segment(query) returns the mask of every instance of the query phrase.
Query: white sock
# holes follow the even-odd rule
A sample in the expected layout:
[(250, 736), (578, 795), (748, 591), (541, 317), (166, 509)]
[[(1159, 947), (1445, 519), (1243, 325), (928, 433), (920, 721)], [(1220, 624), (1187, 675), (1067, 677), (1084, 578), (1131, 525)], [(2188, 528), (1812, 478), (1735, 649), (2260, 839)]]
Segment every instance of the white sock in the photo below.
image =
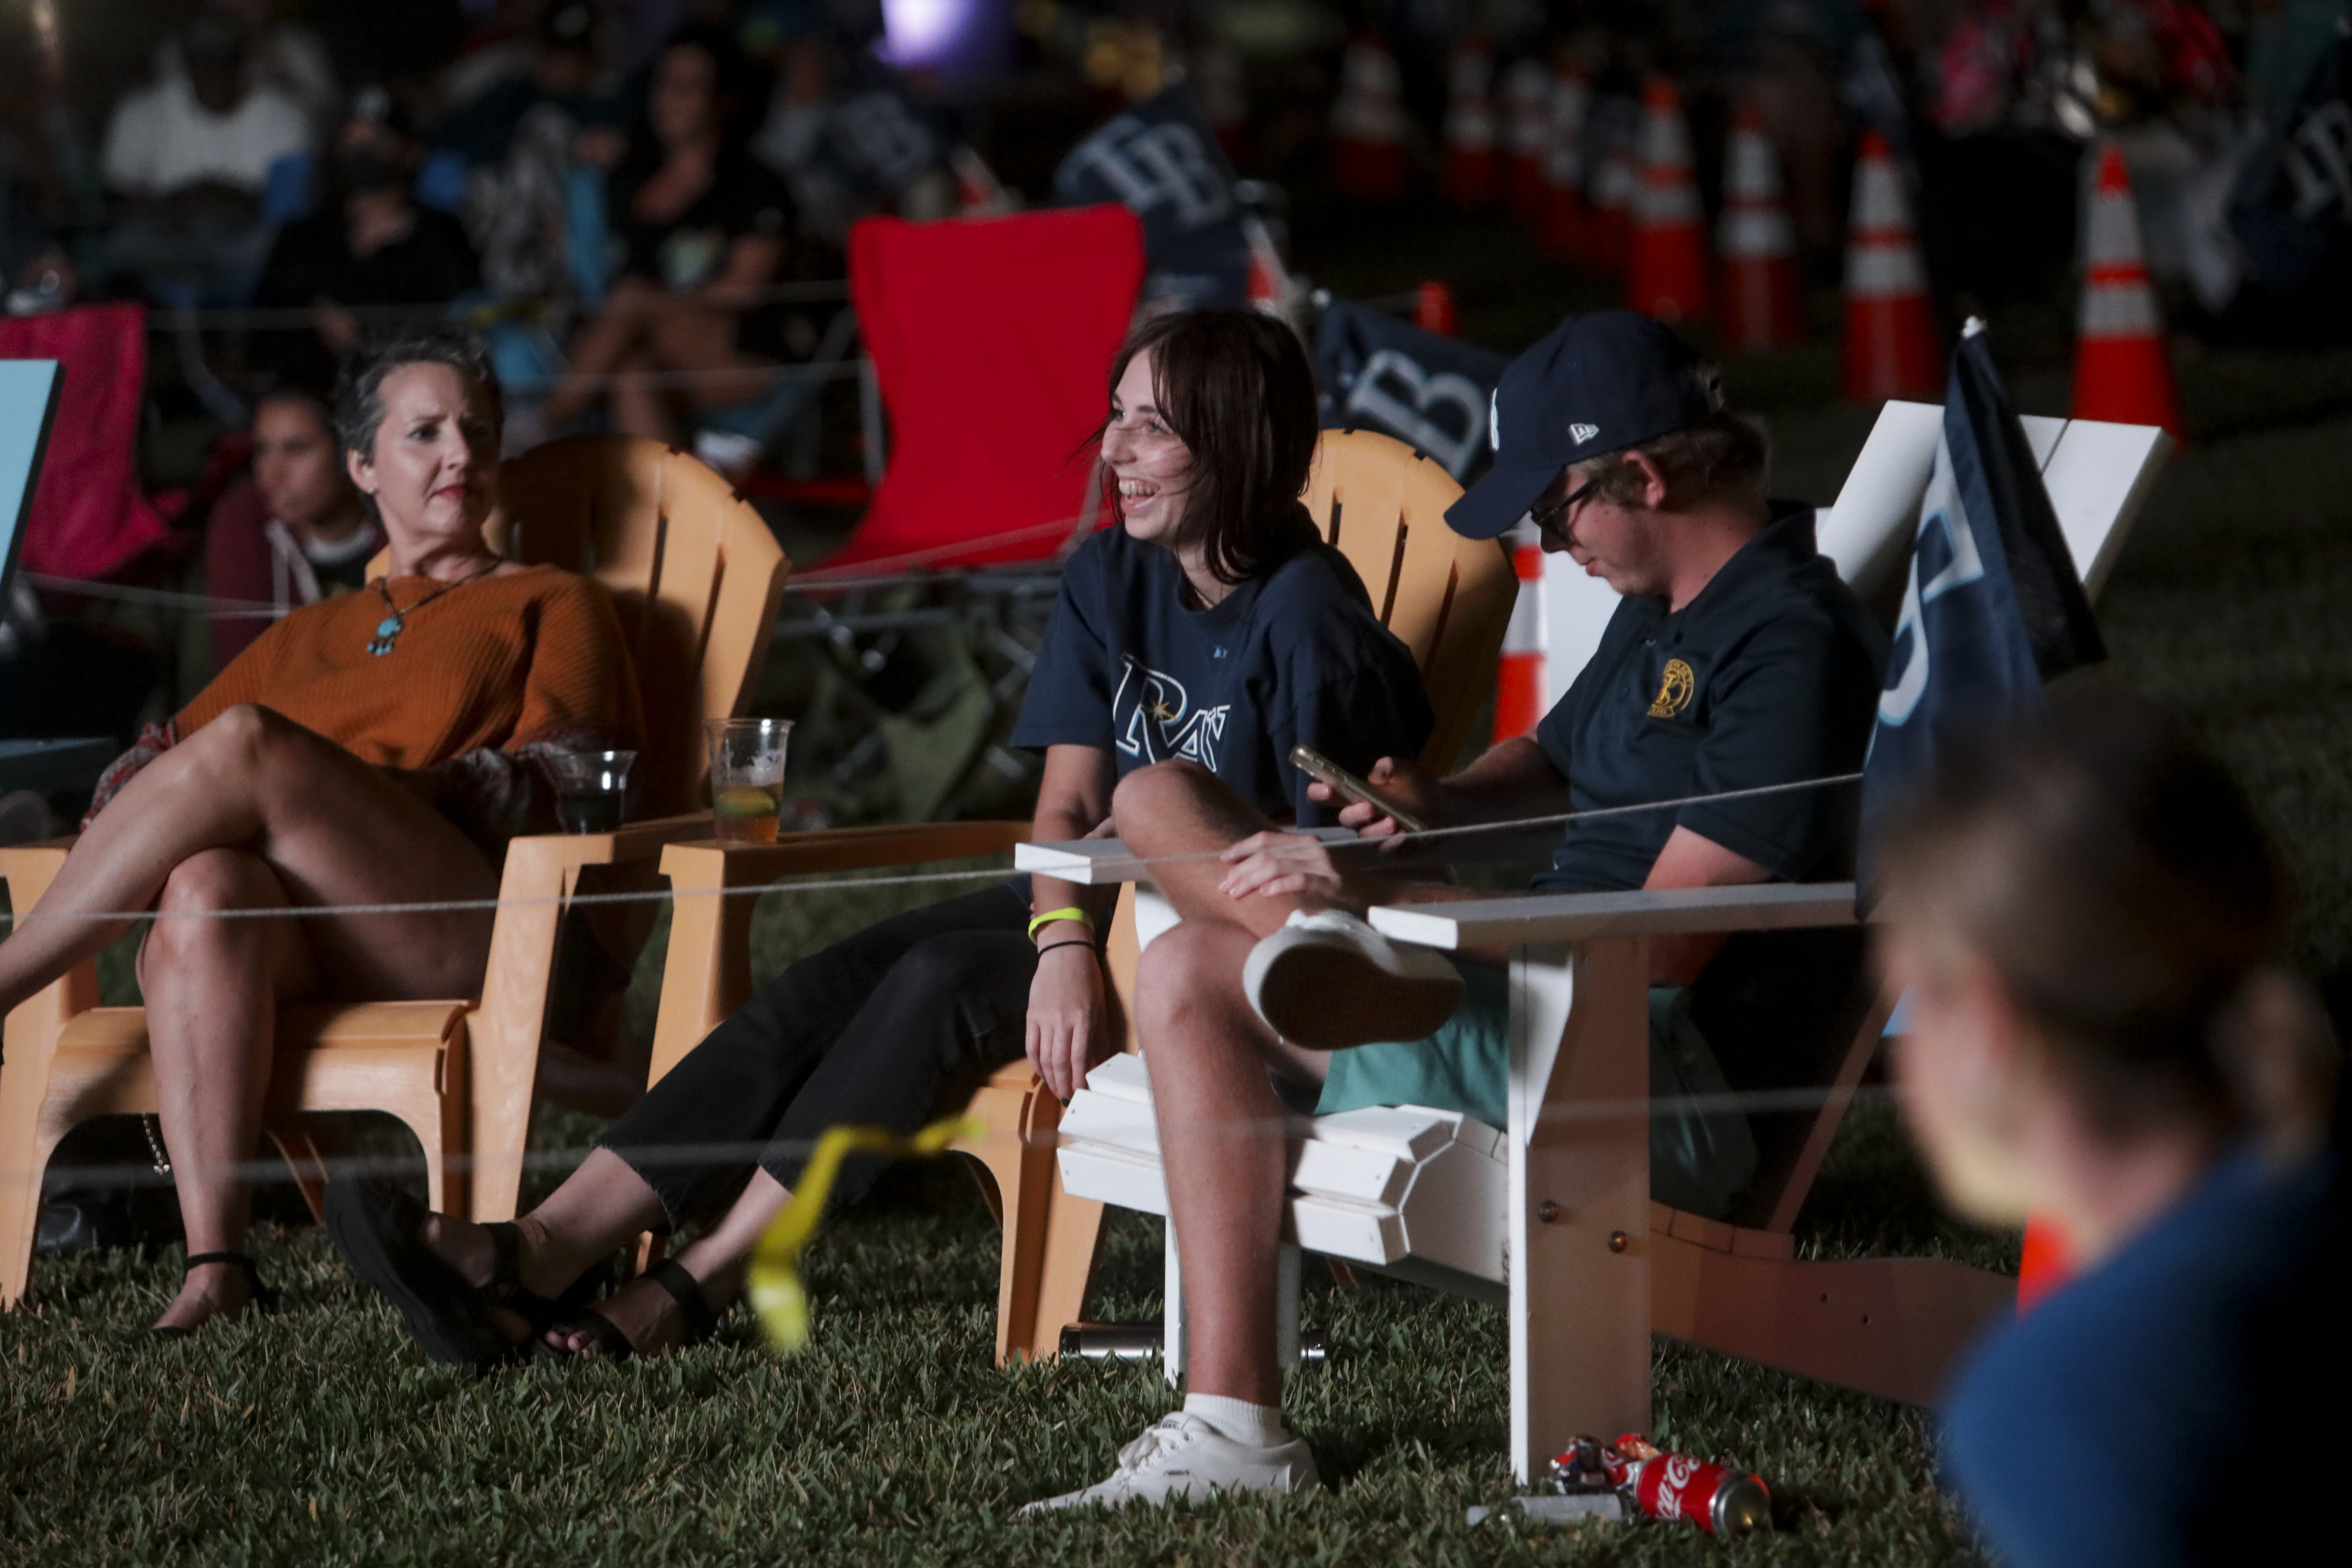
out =
[(1182, 1412), (1200, 1417), (1231, 1441), (1257, 1447), (1275, 1447), (1293, 1440), (1278, 1405), (1261, 1405), (1231, 1397), (1197, 1394), (1187, 1394)]

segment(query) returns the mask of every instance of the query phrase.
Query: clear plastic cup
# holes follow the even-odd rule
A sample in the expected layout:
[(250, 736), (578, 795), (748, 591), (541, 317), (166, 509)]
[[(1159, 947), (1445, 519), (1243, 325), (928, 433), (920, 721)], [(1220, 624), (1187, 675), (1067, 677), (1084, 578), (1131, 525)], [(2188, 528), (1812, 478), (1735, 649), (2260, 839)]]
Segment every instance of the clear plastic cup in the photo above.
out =
[(706, 721), (710, 764), (710, 782), (716, 837), (721, 844), (770, 845), (776, 840), (782, 797), (787, 742), (793, 721), (780, 719), (721, 719)]
[(637, 754), (632, 751), (562, 752), (551, 755), (549, 765), (558, 785), (558, 816), (565, 830), (575, 835), (617, 831), (625, 818), (629, 773)]

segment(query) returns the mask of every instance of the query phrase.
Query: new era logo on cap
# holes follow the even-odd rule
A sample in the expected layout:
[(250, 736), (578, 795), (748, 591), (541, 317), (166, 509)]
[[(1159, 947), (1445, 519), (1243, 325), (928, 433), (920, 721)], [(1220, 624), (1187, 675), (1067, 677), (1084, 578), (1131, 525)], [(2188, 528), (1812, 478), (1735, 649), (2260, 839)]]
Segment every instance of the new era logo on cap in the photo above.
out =
[(1697, 354), (1658, 321), (1633, 312), (1614, 310), (1570, 319), (1506, 369), (1490, 401), (1489, 438), (1496, 452), (1493, 468), (1448, 509), (1447, 520), (1455, 531), (1471, 538), (1495, 538), (1513, 526), (1567, 466), (1631, 447), (1702, 421), (1721, 406), (1720, 397)]

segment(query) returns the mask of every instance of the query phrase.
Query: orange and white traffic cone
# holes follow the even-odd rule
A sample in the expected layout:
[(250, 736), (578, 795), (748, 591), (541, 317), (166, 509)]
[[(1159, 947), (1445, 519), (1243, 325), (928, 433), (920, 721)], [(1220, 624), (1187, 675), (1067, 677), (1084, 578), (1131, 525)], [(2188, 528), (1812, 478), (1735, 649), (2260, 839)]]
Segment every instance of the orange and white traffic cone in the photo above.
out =
[(1725, 184), (1725, 208), (1718, 226), (1718, 248), (1722, 263), (1721, 324), (1725, 346), (1736, 351), (1754, 353), (1794, 342), (1804, 334), (1792, 226), (1782, 193), (1777, 160), (1754, 108), (1744, 104), (1738, 110), (1728, 149)]
[(1513, 610), (1507, 626), (1498, 665), (1493, 742), (1496, 743), (1533, 733), (1545, 712), (1548, 638), (1542, 599), (1544, 555), (1531, 528), (1524, 523), (1513, 538), (1512, 561), (1518, 584)]
[(2076, 418), (2162, 426), (2178, 437), (2185, 433), (2159, 307), (2147, 272), (2137, 210), (2125, 162), (2118, 148), (2111, 142), (2101, 146), (2087, 217), (2084, 288), (2081, 302), (2072, 416)]
[(1704, 317), (1709, 313), (1709, 268), (1700, 201), (1693, 178), (1691, 145), (1677, 91), (1669, 79), (1653, 76), (1645, 87), (1640, 186), (1633, 209), (1625, 307), (1672, 324)]
[(1341, 188), (1360, 198), (1391, 200), (1402, 193), (1405, 174), (1404, 118), (1401, 104), (1401, 79), (1396, 60), (1380, 34), (1368, 31), (1351, 42), (1342, 58), (1339, 93), (1333, 113), (1334, 174)]
[(1254, 214), (1244, 217), (1242, 226), (1248, 247), (1249, 262), (1246, 287), (1248, 301), (1253, 308), (1280, 319), (1288, 321), (1303, 289), (1293, 280), (1265, 222)]
[(1494, 197), (1496, 125), (1489, 96), (1492, 74), (1491, 56), (1483, 43), (1468, 39), (1456, 48), (1451, 64), (1449, 102), (1444, 130), (1445, 195), (1455, 205), (1468, 209), (1485, 208)]
[(2069, 1282), (2075, 1273), (2071, 1246), (2054, 1223), (2043, 1216), (2030, 1216), (2025, 1229), (2016, 1308), (2021, 1315), (2044, 1298)]
[(1459, 335), (1458, 317), (1454, 295), (1449, 284), (1441, 280), (1429, 280), (1418, 285), (1415, 295), (1415, 323), (1420, 329), (1441, 336), (1454, 337)]
[(1622, 273), (1626, 266), (1631, 246), (1633, 206), (1640, 191), (1641, 180), (1636, 146), (1616, 134), (1603, 138), (1591, 187), (1588, 258), (1595, 269), (1606, 274)]
[(1846, 272), (1841, 388), (1845, 398), (1861, 401), (1935, 396), (1943, 386), (1943, 364), (1915, 228), (1901, 174), (1881, 133), (1873, 131), (1863, 133), (1856, 167)]
[(1530, 224), (1538, 220), (1543, 203), (1545, 158), (1550, 141), (1551, 75), (1539, 59), (1527, 56), (1513, 64), (1504, 75), (1501, 91), (1505, 136), (1504, 179), (1506, 198), (1513, 214)]
[(959, 215), (965, 216), (992, 216), (1012, 213), (1016, 205), (980, 155), (968, 145), (957, 144), (950, 153), (950, 163), (957, 182)]
[(1570, 68), (1562, 69), (1554, 79), (1550, 106), (1549, 138), (1543, 167), (1543, 205), (1538, 228), (1538, 246), (1546, 255), (1559, 259), (1583, 259), (1589, 239), (1584, 195), (1583, 132), (1590, 103), (1589, 86), (1581, 71)]

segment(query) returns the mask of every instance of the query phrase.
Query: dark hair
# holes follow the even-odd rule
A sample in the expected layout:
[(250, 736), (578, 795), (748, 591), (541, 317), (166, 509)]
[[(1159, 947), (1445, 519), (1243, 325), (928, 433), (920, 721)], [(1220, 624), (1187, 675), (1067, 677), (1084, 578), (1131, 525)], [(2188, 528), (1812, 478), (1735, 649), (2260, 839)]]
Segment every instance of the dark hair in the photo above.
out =
[(1237, 584), (1311, 547), (1319, 538), (1302, 501), (1318, 436), (1314, 379), (1302, 345), (1292, 330), (1257, 310), (1222, 309), (1178, 312), (1156, 318), (1132, 332), (1110, 368), (1112, 392), (1138, 354), (1152, 354), (1156, 399), (1162, 416), (1191, 452), (1192, 470), (1184, 504), (1184, 527), (1203, 535), (1206, 563), (1220, 582)]
[(255, 397), (254, 405), (257, 419), (261, 405), (276, 402), (299, 405), (317, 418), (331, 440), (341, 441), (332, 391), (315, 384), (307, 378), (271, 381), (264, 384)]
[[(1735, 490), (1760, 491), (1769, 458), (1769, 447), (1761, 432), (1740, 416), (1720, 409), (1700, 422), (1630, 448), (1656, 463), (1672, 502)], [(1598, 476), (1597, 498), (1620, 506), (1640, 505), (1644, 496), (1643, 475), (1619, 453), (1600, 460), (1610, 464)]]
[(334, 428), (343, 448), (372, 463), (377, 432), (383, 416), (382, 388), (387, 374), (403, 366), (424, 363), (446, 365), (488, 393), (495, 424), (503, 425), (503, 391), (484, 341), (472, 331), (450, 322), (407, 326), (366, 342), (341, 366), (334, 393)]
[(1884, 843), (1885, 909), (1899, 922), (1955, 936), (2000, 976), (2093, 1115), (2112, 1131), (2186, 1119), (2223, 1135), (2251, 1125), (2277, 1132), (2317, 1115), (2333, 1051), (2309, 995), (2277, 967), (2292, 898), (2288, 877), (2237, 783), (2177, 723), (2104, 681), (2057, 701), (2031, 723), (1959, 738), (1890, 821)]

